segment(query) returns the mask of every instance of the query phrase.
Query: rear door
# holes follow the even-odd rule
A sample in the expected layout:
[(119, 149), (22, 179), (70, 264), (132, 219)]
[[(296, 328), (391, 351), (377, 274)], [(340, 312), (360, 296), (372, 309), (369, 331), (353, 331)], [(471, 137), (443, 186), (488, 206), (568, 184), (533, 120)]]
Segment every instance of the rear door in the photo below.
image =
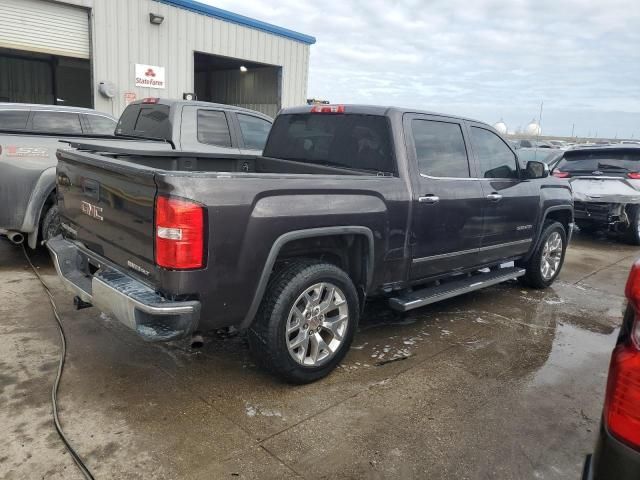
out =
[(540, 192), (537, 184), (521, 178), (521, 172), (516, 155), (502, 138), (482, 124), (468, 123), (469, 134), (484, 197), (483, 206), (484, 225), (479, 258), (482, 263), (486, 263), (520, 255), (527, 252), (531, 244), (539, 212)]
[[(90, 250), (137, 274), (150, 278), (154, 277), (154, 204), (156, 192), (153, 170), (142, 166), (128, 167), (116, 159), (106, 162), (98, 157), (87, 153), (70, 150), (61, 153), (58, 165), (58, 195), (62, 225), (66, 235), (81, 242)], [(82, 159), (89, 156), (87, 162)]]
[(483, 206), (485, 201), (480, 183), (476, 176), (474, 165), (469, 160), (470, 156), (462, 122), (434, 116), (407, 113), (404, 117), (405, 136), (410, 163), (413, 170), (412, 179), (414, 195), (413, 201), (411, 235), (412, 262), (409, 279), (416, 280), (471, 267), (477, 264), (477, 253), (481, 243)]
[(224, 110), (199, 106), (184, 106), (182, 111), (181, 132), (181, 145), (183, 150), (208, 152), (217, 153), (239, 153), (239, 149), (237, 145), (237, 140), (233, 138), (231, 126), (232, 122), (231, 113)]

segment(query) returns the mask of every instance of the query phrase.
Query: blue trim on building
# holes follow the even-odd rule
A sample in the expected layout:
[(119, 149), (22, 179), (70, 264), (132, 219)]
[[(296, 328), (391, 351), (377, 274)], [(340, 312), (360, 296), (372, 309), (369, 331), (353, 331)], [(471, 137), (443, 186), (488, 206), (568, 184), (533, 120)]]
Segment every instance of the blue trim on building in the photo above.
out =
[(187, 10), (252, 28), (299, 41), (310, 45), (316, 43), (316, 38), (311, 36), (300, 33), (241, 15), (237, 14), (215, 7), (191, 0), (156, 0), (156, 1)]

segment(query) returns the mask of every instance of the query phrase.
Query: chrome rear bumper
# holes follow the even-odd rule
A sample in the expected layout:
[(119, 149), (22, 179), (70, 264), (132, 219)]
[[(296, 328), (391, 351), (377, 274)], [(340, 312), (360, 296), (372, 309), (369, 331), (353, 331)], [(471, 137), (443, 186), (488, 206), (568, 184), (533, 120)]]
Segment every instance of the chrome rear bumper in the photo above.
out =
[[(80, 247), (74, 243), (59, 236), (47, 242), (58, 275), (68, 289), (84, 301), (111, 315), (149, 341), (166, 341), (184, 337), (194, 331), (198, 323), (200, 312), (200, 301), (171, 301), (157, 293), (150, 287), (138, 280), (124, 273), (101, 257)], [(100, 267), (94, 273), (90, 273), (89, 263)]]

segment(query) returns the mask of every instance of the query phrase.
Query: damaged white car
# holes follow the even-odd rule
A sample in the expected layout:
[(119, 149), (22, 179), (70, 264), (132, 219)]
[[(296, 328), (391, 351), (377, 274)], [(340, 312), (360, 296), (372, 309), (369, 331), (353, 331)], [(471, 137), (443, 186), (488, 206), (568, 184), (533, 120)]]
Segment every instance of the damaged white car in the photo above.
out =
[(640, 245), (640, 146), (624, 145), (613, 145), (598, 147), (585, 147), (566, 151), (553, 170), (553, 175), (559, 178), (566, 178), (572, 186), (575, 212), (575, 222), (582, 231), (608, 230), (618, 233), (627, 241), (635, 245)]

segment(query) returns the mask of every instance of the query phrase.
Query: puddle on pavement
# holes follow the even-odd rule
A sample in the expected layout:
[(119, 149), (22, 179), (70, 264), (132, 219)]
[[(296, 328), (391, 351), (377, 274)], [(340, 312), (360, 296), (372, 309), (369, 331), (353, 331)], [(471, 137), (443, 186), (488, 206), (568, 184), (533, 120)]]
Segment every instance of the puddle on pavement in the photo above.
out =
[[(614, 348), (618, 334), (620, 328), (614, 328), (608, 333), (598, 333), (567, 323), (560, 323), (556, 326), (554, 339), (550, 354), (544, 366), (536, 372), (530, 383), (532, 387), (547, 385), (563, 384), (569, 378), (578, 375), (582, 372), (593, 372), (593, 366), (589, 365), (592, 360), (601, 356), (608, 356)], [(606, 370), (601, 374), (606, 377)]]

